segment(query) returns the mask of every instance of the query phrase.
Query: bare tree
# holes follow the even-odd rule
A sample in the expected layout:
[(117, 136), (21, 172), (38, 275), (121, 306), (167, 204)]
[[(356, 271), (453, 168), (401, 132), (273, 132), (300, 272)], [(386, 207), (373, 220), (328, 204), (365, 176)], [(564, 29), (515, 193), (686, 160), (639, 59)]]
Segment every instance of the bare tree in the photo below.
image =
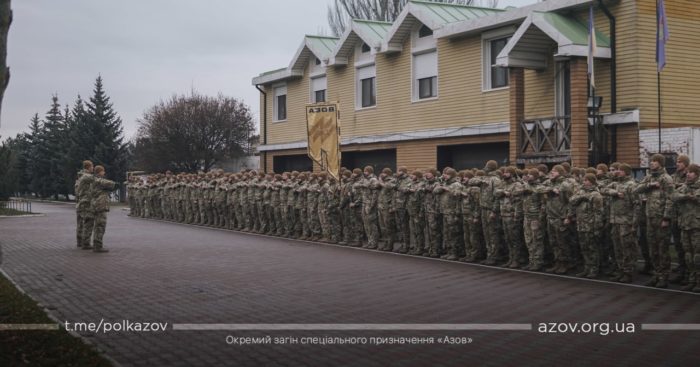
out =
[[(347, 28), (348, 24), (351, 19), (358, 19), (373, 20), (391, 22), (395, 20), (408, 2), (410, 0), (334, 0), (332, 4), (328, 6), (328, 21), (330, 29), (335, 36), (341, 36)], [(496, 7), (499, 0), (429, 0), (435, 2), (489, 7)]]
[(234, 98), (226, 97), (220, 94), (216, 97), (204, 96), (194, 92), (189, 96), (174, 96), (166, 102), (162, 101), (148, 110), (140, 120), (138, 133), (134, 143), (134, 157), (137, 168), (149, 171), (164, 171), (168, 169), (175, 171), (195, 172), (199, 170), (208, 170), (217, 162), (226, 158), (244, 155), (249, 144), (248, 140), (254, 129), (254, 123), (248, 106)]
[(6, 64), (7, 48), (7, 42), (9, 29), (12, 19), (11, 0), (0, 0), (0, 113), (5, 90), (9, 82), (10, 74), (9, 68)]

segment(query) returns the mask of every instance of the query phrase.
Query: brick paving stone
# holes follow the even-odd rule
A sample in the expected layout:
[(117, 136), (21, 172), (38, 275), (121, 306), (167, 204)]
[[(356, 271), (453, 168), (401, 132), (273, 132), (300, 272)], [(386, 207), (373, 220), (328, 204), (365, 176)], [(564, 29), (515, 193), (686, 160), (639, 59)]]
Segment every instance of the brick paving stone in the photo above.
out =
[[(90, 322), (127, 320), (149, 322), (188, 323), (531, 323), (536, 328), (539, 322), (634, 322), (638, 331), (632, 334), (542, 334), (535, 331), (238, 331), (194, 331), (82, 333), (123, 366), (154, 365), (207, 366), (211, 365), (416, 366), (513, 365), (661, 365), (697, 365), (700, 361), (700, 331), (640, 331), (640, 323), (700, 323), (700, 299), (698, 295), (543, 275), (288, 240), (127, 217), (122, 210), (110, 211), (105, 241), (109, 254), (95, 254), (74, 248), (74, 207), (60, 204), (36, 204), (36, 210), (47, 215), (42, 217), (0, 219), (0, 240), (4, 260), (0, 268), (60, 320)], [(281, 336), (438, 337), (448, 336), (474, 338), (469, 345), (434, 344), (430, 345), (226, 345), (226, 335), (241, 337)]]

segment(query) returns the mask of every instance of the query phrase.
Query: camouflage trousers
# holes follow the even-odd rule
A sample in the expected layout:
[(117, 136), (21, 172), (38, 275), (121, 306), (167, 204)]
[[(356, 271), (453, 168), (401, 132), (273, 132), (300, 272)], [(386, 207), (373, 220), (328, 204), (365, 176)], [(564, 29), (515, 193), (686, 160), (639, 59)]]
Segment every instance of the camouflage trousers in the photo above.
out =
[(307, 239), (311, 237), (311, 232), (309, 222), (310, 224), (309, 219), (307, 211), (308, 211), (307, 207), (305, 205), (298, 209), (299, 213), (299, 218), (301, 226), (301, 234), (302, 238)]
[(523, 220), (512, 216), (507, 216), (501, 216), (503, 228), (504, 239), (508, 249), (508, 258), (509, 262), (516, 262), (520, 264), (523, 264), (527, 262), (527, 256), (523, 234)]
[[(486, 245), (486, 256), (488, 260), (495, 261), (500, 261), (503, 256), (501, 247), (502, 239), (501, 241), (500, 220), (497, 213), (487, 208), (481, 208), (481, 220), (484, 238)], [(491, 218), (492, 213), (496, 217)]]
[(571, 255), (571, 246), (569, 234), (571, 226), (563, 223), (563, 219), (559, 218), (547, 218), (547, 231), (554, 258), (555, 265), (556, 264), (570, 265), (572, 260)]
[(84, 223), (85, 219), (84, 218), (84, 213), (79, 210), (75, 213), (77, 213), (76, 235), (77, 243), (77, 247), (81, 247), (83, 243), (83, 239)]
[(379, 239), (378, 216), (375, 208), (363, 207), (362, 214), (362, 218), (364, 230), (367, 238), (367, 243), (365, 247), (368, 248), (373, 249), (377, 248)]
[(466, 215), (462, 216), (463, 239), (465, 246), (465, 256), (467, 261), (472, 261), (481, 260), (486, 252), (483, 239), (481, 222), (479, 216)]
[(349, 244), (352, 240), (352, 233), (354, 229), (354, 225), (352, 220), (353, 218), (352, 213), (352, 209), (347, 206), (340, 208), (340, 216), (341, 224), (343, 228), (343, 233), (342, 240), (343, 244)]
[(366, 232), (364, 228), (363, 211), (361, 206), (356, 206), (351, 209), (351, 220), (353, 224), (354, 232), (354, 237), (353, 242), (359, 244), (363, 243), (367, 241)]
[[(655, 275), (659, 276), (668, 277), (671, 269), (671, 263), (669, 249), (670, 231), (670, 227), (662, 228), (661, 223), (663, 219), (662, 217), (655, 218), (647, 217), (646, 233), (649, 258), (654, 269)], [(685, 266), (688, 266), (687, 261)]]
[(628, 274), (633, 274), (635, 267), (637, 250), (636, 243), (636, 226), (629, 224), (612, 224), (612, 234), (615, 256), (619, 270)]
[(409, 218), (407, 210), (404, 208), (395, 208), (395, 217), (397, 237), (397, 241), (402, 242), (402, 249), (406, 249), (410, 241), (409, 236)]
[(700, 228), (695, 228), (693, 229), (683, 229), (681, 232), (681, 242), (683, 246), (689, 280), (689, 284), (693, 284), (694, 281), (697, 286), (700, 286), (700, 267)]
[(328, 226), (328, 239), (333, 243), (338, 243), (342, 237), (343, 233), (342, 229), (339, 209), (336, 207), (334, 208), (332, 207), (327, 210)]
[(441, 226), (441, 217), (439, 213), (433, 212), (425, 212), (425, 230), (426, 238), (425, 249), (429, 256), (433, 257), (437, 257), (441, 255), (442, 237)]
[(606, 223), (603, 229), (603, 232), (601, 240), (600, 265), (600, 269), (609, 268), (616, 268), (616, 264), (614, 256), (614, 251), (611, 232), (612, 232), (610, 223)]
[(463, 250), (460, 245), (460, 231), (462, 226), (460, 220), (460, 216), (456, 213), (443, 213), (442, 218), (443, 252), (449, 256), (460, 257), (463, 255)]
[(330, 222), (328, 210), (325, 207), (325, 205), (319, 205), (318, 216), (319, 214), (319, 220), (321, 231), (321, 237), (324, 239), (330, 239)]
[(103, 246), (103, 237), (106, 229), (107, 217), (107, 212), (103, 211), (95, 213), (95, 218), (93, 236), (93, 245), (95, 250), (101, 249)]
[(246, 227), (243, 213), (244, 213), (243, 207), (240, 203), (240, 202), (235, 205), (234, 209), (235, 219), (235, 228), (238, 230), (242, 230)]
[(255, 200), (257, 201), (253, 204), (255, 208), (255, 221), (256, 219), (255, 227), (256, 231), (264, 233), (267, 229), (265, 225), (266, 225), (264, 218), (265, 214), (265, 208), (263, 202), (260, 200)]
[(545, 247), (544, 243), (545, 231), (546, 230), (543, 218), (537, 218), (525, 217), (523, 222), (525, 243), (528, 251), (529, 263), (532, 267), (540, 267), (544, 265), (544, 251)]
[(379, 224), (381, 236), (381, 240), (383, 243), (381, 249), (389, 251), (393, 250), (393, 246), (396, 241), (395, 219), (394, 214), (390, 208), (383, 207), (378, 209), (378, 214)]
[(424, 252), (424, 248), (426, 241), (425, 237), (424, 230), (426, 226), (424, 212), (421, 210), (416, 210), (414, 211), (409, 211), (409, 253), (416, 255), (422, 255)]
[(309, 226), (309, 228), (312, 238), (319, 238), (321, 235), (321, 227), (317, 202), (310, 202), (312, 203), (307, 202), (307, 211)]
[(600, 237), (593, 232), (583, 232), (579, 231), (578, 236), (580, 248), (580, 251), (583, 257), (585, 270), (589, 273), (593, 273), (597, 274), (599, 272), (600, 256)]
[(671, 231), (673, 242), (674, 247), (678, 256), (678, 271), (681, 276), (685, 276), (687, 267), (685, 256), (685, 251), (682, 243), (681, 234), (681, 229), (679, 225), (676, 216), (671, 222)]

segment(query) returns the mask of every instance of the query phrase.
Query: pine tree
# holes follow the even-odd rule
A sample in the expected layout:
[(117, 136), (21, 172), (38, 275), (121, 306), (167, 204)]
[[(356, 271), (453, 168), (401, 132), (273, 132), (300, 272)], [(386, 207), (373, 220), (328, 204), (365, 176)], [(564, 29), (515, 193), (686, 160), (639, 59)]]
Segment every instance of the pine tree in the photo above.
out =
[(46, 114), (40, 141), (42, 142), (38, 149), (38, 159), (42, 170), (40, 179), (42, 192), (45, 196), (52, 196), (57, 200), (59, 194), (67, 195), (66, 185), (62, 169), (62, 161), (65, 154), (66, 147), (65, 140), (65, 119), (61, 111), (61, 107), (58, 101), (57, 95), (53, 95), (50, 109)]
[(45, 196), (43, 184), (43, 175), (46, 168), (44, 164), (45, 162), (41, 155), (41, 147), (44, 136), (44, 127), (37, 113), (35, 114), (30, 121), (30, 132), (28, 135), (28, 150), (27, 155), (28, 161), (28, 170), (27, 174), (29, 177), (29, 190), (39, 196)]
[(95, 140), (94, 163), (102, 165), (106, 168), (107, 177), (117, 182), (124, 182), (126, 174), (126, 168), (128, 160), (128, 152), (126, 144), (124, 142), (122, 120), (114, 110), (109, 98), (104, 91), (101, 75), (96, 78), (93, 95), (87, 104), (87, 108), (85, 112), (86, 123), (90, 124)]

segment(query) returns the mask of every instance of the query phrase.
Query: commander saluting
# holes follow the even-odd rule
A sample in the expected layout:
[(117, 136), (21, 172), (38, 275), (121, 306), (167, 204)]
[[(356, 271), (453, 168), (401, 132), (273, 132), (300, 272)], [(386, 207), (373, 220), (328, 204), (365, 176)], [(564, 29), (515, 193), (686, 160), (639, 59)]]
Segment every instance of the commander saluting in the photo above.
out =
[(88, 242), (92, 234), (92, 247), (82, 247), (86, 249), (92, 248), (94, 252), (101, 253), (108, 252), (108, 250), (103, 248), (103, 238), (106, 226), (107, 214), (109, 210), (109, 194), (116, 187), (116, 183), (105, 178), (105, 170), (103, 166), (99, 165), (94, 168), (95, 179), (92, 183), (90, 191), (91, 201), (90, 213), (94, 219), (92, 225), (87, 225), (85, 229), (84, 239)]

